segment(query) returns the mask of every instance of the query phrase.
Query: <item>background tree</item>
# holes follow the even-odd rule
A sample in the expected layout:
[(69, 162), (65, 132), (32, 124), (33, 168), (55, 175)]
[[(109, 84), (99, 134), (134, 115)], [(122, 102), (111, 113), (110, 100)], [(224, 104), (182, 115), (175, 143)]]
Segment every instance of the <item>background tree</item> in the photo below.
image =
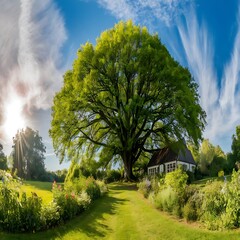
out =
[(46, 152), (46, 148), (43, 143), (42, 139), (39, 135), (38, 131), (35, 131), (28, 127), (27, 128), (17, 132), (17, 133), (13, 140), (13, 150), (12, 154), (13, 160), (13, 171), (17, 170), (17, 175), (22, 178), (37, 180), (41, 178), (41, 176), (45, 174), (45, 170), (44, 159), (45, 159), (44, 154)]
[(117, 23), (114, 28), (103, 32), (94, 46), (89, 42), (81, 47), (73, 64), (73, 69), (66, 72), (64, 76), (64, 85), (59, 93), (55, 95), (52, 111), (52, 119), (50, 132), (56, 152), (62, 162), (66, 155), (70, 159), (80, 151), (111, 152), (113, 156), (120, 156), (123, 162), (125, 173), (128, 179), (133, 179), (132, 166), (144, 152), (155, 150), (159, 148), (161, 142), (168, 143), (171, 139), (178, 140), (184, 137), (197, 144), (201, 138), (205, 120), (205, 114), (199, 104), (199, 97), (197, 93), (197, 86), (188, 70), (180, 66), (169, 54), (157, 35), (150, 35), (145, 27), (134, 26), (131, 21)]
[(231, 146), (232, 152), (228, 153), (227, 158), (227, 169), (228, 173), (232, 173), (232, 170), (235, 169), (236, 169), (236, 162), (240, 162), (240, 126), (237, 126), (236, 128), (236, 132), (232, 137), (232, 144)]
[(188, 145), (189, 150), (191, 151), (196, 162), (197, 163), (198, 171), (200, 171), (200, 174), (204, 176), (218, 176), (218, 172), (222, 170), (224, 170), (224, 172), (228, 172), (227, 169), (227, 157), (219, 145), (215, 146), (208, 140), (210, 139), (204, 139), (201, 144), (200, 148), (199, 149), (194, 145), (192, 144)]
[(5, 170), (9, 169), (8, 168), (7, 163), (7, 158), (3, 151), (3, 147), (1, 143), (0, 144), (0, 169)]

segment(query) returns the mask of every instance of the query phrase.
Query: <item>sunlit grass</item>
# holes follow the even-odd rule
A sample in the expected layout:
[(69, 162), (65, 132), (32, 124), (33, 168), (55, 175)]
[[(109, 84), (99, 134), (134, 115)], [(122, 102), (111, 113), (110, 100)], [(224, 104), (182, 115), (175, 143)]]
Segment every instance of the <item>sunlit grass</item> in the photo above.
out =
[(21, 190), (25, 192), (26, 192), (27, 196), (31, 196), (32, 191), (33, 192), (37, 194), (38, 196), (42, 198), (43, 202), (44, 203), (48, 203), (52, 201), (53, 197), (53, 195), (51, 191), (52, 187), (52, 183), (51, 182), (47, 182), (29, 181), (24, 181), (22, 187), (21, 185)]
[[(160, 212), (151, 205), (148, 200), (144, 199), (141, 194), (137, 192), (134, 185), (122, 184), (111, 184), (109, 194), (95, 201), (93, 205), (86, 211), (78, 217), (57, 228), (44, 232), (32, 234), (12, 234), (0, 233), (0, 239), (3, 240), (48, 239), (68, 240), (101, 239), (123, 240), (127, 239), (138, 240), (153, 239), (170, 240), (225, 240), (234, 240), (239, 239), (240, 231), (212, 232), (201, 228), (195, 224), (189, 225), (183, 221), (167, 215)], [(47, 185), (45, 186), (47, 192)]]

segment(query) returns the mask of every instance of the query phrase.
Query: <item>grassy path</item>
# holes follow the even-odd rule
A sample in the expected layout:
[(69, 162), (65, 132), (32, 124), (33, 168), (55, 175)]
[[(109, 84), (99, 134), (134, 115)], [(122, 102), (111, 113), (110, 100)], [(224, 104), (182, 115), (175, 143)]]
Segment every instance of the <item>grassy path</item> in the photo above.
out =
[(0, 233), (0, 239), (5, 240), (46, 239), (69, 240), (96, 239), (131, 240), (143, 240), (147, 239), (168, 240), (219, 240), (217, 239), (235, 240), (240, 239), (240, 231), (224, 232), (212, 232), (194, 227), (170, 218), (152, 207), (136, 190), (136, 188), (132, 185), (119, 184), (110, 186), (110, 191), (108, 195), (98, 200), (92, 205), (90, 209), (85, 212), (80, 216), (76, 218), (64, 225), (52, 230), (35, 234), (12, 234)]

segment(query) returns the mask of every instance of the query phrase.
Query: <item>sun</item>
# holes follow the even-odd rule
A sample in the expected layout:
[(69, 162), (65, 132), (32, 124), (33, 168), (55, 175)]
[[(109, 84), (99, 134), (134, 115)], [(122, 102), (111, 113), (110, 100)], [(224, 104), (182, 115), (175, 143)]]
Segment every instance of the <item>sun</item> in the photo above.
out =
[(18, 130), (22, 129), (26, 127), (26, 123), (23, 114), (23, 104), (20, 99), (13, 99), (15, 100), (8, 102), (10, 103), (5, 103), (4, 116), (5, 123), (4, 123), (3, 127), (5, 134), (6, 137), (11, 138), (15, 136)]

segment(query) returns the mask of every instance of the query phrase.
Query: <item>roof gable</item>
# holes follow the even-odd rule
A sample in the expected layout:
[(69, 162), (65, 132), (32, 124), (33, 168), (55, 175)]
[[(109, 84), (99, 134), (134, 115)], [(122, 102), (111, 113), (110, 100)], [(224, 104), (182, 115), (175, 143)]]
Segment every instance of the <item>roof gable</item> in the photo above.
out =
[(165, 147), (165, 148), (155, 152), (150, 160), (148, 164), (148, 167), (154, 166), (177, 160), (191, 164), (196, 165), (196, 164), (190, 151), (187, 147), (184, 148), (177, 151), (175, 151), (169, 147)]

